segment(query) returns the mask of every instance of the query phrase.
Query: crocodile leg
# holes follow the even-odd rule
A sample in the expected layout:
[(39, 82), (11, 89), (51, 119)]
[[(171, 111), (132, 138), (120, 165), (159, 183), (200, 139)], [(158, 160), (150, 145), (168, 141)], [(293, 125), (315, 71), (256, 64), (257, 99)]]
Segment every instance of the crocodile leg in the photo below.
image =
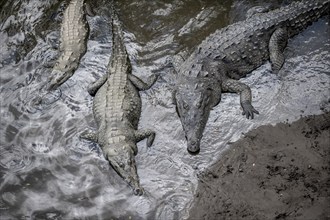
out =
[(129, 79), (138, 90), (143, 91), (149, 89), (156, 81), (158, 77), (158, 75), (156, 74), (151, 75), (148, 79), (147, 82), (144, 82), (136, 76), (132, 74), (130, 74), (128, 75)]
[(284, 62), (284, 54), (283, 54), (285, 47), (287, 43), (288, 37), (288, 32), (286, 28), (280, 28), (276, 30), (275, 30), (270, 39), (269, 44), (269, 48), (270, 58), (272, 69), (274, 73), (278, 73), (278, 72), (281, 68)]
[(97, 135), (97, 133), (93, 131), (89, 130), (87, 130), (85, 131), (82, 133), (81, 133), (79, 137), (83, 139), (84, 139), (95, 142), (96, 144), (98, 140)]
[(137, 142), (138, 142), (146, 138), (147, 138), (147, 147), (151, 147), (151, 146), (153, 143), (155, 136), (155, 132), (149, 129), (145, 129), (143, 130), (139, 130), (135, 131), (135, 137)]
[(251, 117), (252, 120), (254, 117), (254, 113), (259, 114), (259, 112), (253, 107), (251, 103), (252, 101), (251, 89), (247, 85), (236, 80), (231, 79), (227, 79), (222, 82), (222, 91), (225, 92), (232, 92), (239, 93), (240, 95), (240, 102), (243, 109), (243, 115), (246, 115), (246, 119), (247, 118)]
[(101, 86), (106, 82), (108, 75), (106, 74), (104, 75), (100, 78), (97, 80), (92, 84), (88, 87), (88, 92), (91, 96), (95, 96), (96, 93)]

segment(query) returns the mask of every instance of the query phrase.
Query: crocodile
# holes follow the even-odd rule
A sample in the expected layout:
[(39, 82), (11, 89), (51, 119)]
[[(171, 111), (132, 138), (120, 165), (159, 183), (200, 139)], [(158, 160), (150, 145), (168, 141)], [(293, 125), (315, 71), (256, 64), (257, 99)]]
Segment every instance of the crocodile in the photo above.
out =
[(224, 28), (217, 30), (202, 41), (190, 54), (186, 51), (182, 51), (173, 57), (172, 63), (176, 77), (176, 82), (173, 91), (173, 100), (184, 131), (187, 142), (187, 149), (189, 153), (196, 154), (200, 151), (200, 143), (211, 109), (221, 101), (221, 94), (227, 92), (240, 94), (240, 104), (247, 119), (253, 119), (255, 115), (260, 113), (252, 106), (252, 99), (251, 90), (249, 86), (238, 81), (270, 59), (271, 67), (273, 73), (278, 73), (284, 62), (284, 57), (283, 53), (287, 43), (288, 39), (299, 33), (304, 29), (322, 16), (329, 13), (329, 0), (318, 1), (305, 0), (301, 2), (295, 2), (277, 9), (265, 11), (257, 10), (244, 20), (232, 24)]
[(135, 157), (138, 151), (136, 143), (147, 138), (147, 147), (152, 146), (155, 136), (155, 132), (149, 129), (138, 130), (138, 124), (141, 113), (141, 100), (139, 92), (150, 88), (156, 82), (158, 74), (151, 75), (146, 83), (133, 74), (130, 60), (123, 42), (123, 36), (121, 26), (117, 16), (113, 16), (111, 23), (113, 35), (112, 53), (110, 61), (107, 68), (107, 73), (92, 84), (88, 89), (90, 95), (95, 96), (93, 102), (93, 113), (98, 129), (96, 132), (89, 130), (84, 131), (79, 137), (98, 143), (103, 151), (104, 155), (114, 169), (133, 189), (134, 195), (142, 195), (144, 190), (140, 185), (136, 168)]
[(89, 27), (87, 23), (86, 17), (86, 13), (92, 16), (93, 14), (89, 7), (83, 2), (86, 0), (71, 0), (70, 4), (66, 9), (64, 13), (63, 20), (61, 26), (60, 51), (60, 55), (53, 68), (51, 75), (50, 82), (47, 88), (48, 90), (52, 90), (56, 89), (73, 75), (75, 70), (77, 69), (81, 58), (86, 52), (87, 48), (87, 39), (89, 31)]

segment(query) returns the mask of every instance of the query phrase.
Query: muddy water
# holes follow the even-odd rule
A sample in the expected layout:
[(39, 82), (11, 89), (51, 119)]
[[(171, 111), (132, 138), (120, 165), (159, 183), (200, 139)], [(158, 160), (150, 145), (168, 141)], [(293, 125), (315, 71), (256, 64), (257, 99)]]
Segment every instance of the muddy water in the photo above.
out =
[[(279, 7), (281, 1), (204, 1), (130, 1), (126, 0), (118, 2), (117, 7), (120, 17), (124, 24), (126, 45), (132, 61), (134, 74), (144, 78), (156, 71), (162, 74), (153, 88), (141, 94), (143, 105), (140, 127), (153, 129), (158, 133), (153, 146), (147, 150), (144, 140), (138, 144), (139, 152), (136, 158), (141, 184), (147, 192), (142, 197), (133, 196), (131, 190), (111, 168), (97, 145), (78, 138), (79, 133), (88, 127), (95, 128), (92, 112), (92, 99), (86, 91), (88, 85), (105, 73), (111, 53), (111, 31), (108, 27), (109, 13), (106, 1), (95, 6), (99, 15), (87, 18), (91, 28), (87, 52), (74, 76), (54, 92), (44, 95), (43, 88), (50, 75), (52, 62), (58, 55), (60, 21), (67, 2), (63, 1), (52, 1), (30, 0), (1, 2), (0, 37), (0, 90), (1, 94), (0, 167), (0, 217), (6, 219), (109, 219), (113, 218), (134, 219), (187, 219), (198, 181), (197, 174), (219, 159), (228, 142), (236, 141), (246, 132), (261, 125), (285, 121), (294, 121), (303, 115), (319, 114), (329, 109), (330, 60), (329, 17), (322, 18), (301, 34), (290, 41), (286, 53), (287, 60), (278, 76), (270, 74), (269, 62), (241, 81), (251, 86), (255, 107), (262, 113), (252, 121), (241, 116), (238, 96), (234, 94), (224, 94), (221, 102), (212, 112), (201, 143), (201, 153), (194, 157), (187, 153), (182, 129), (171, 100), (173, 78), (171, 70), (163, 68), (170, 56), (185, 47), (192, 48), (217, 28), (223, 27), (236, 20), (243, 19), (247, 10), (256, 5)], [(37, 96), (43, 96), (43, 101), (38, 105), (33, 104)]]

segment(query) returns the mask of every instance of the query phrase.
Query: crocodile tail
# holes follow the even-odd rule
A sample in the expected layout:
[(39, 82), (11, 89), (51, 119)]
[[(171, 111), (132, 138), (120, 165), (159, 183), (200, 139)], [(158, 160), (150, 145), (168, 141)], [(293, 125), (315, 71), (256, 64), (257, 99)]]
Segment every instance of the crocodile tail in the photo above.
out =
[(326, 1), (324, 3), (325, 12), (324, 10), (323, 15), (330, 15), (330, 0)]
[(317, 3), (322, 6), (321, 11), (320, 9), (320, 14), (321, 16), (328, 15), (330, 14), (330, 0), (319, 0), (315, 2), (319, 2)]
[(118, 17), (118, 15), (116, 11), (113, 6), (112, 11), (112, 21), (111, 23), (113, 35), (113, 46), (116, 51), (115, 55), (116, 54), (119, 54), (124, 53), (126, 56), (126, 49), (124, 43), (124, 38), (123, 34), (122, 25)]
[(308, 26), (312, 23), (316, 21), (321, 17), (327, 14), (329, 14), (330, 0), (318, 0), (314, 1), (308, 0), (304, 0), (306, 1), (292, 3), (291, 6), (291, 10), (289, 5), (289, 8), (293, 13), (290, 14), (290, 17), (287, 24), (289, 28), (289, 36), (291, 37), (299, 33)]
[(109, 62), (109, 67), (113, 66), (115, 61), (118, 60), (119, 55), (120, 56), (127, 60), (125, 62), (125, 66), (129, 67), (128, 73), (131, 69), (131, 64), (124, 42), (124, 37), (123, 33), (122, 24), (119, 19), (116, 11), (112, 5), (111, 14), (112, 12), (111, 25), (113, 38), (112, 39), (112, 55), (111, 62)]
[(319, 17), (330, 14), (330, 10), (329, 12), (330, 6), (330, 0), (306, 0), (303, 2), (308, 5), (311, 10), (315, 13), (319, 15)]

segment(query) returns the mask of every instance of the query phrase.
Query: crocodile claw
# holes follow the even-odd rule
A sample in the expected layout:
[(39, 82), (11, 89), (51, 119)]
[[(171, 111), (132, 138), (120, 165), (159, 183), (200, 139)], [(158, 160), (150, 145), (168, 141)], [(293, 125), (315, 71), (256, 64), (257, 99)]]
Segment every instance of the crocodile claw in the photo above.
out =
[(251, 117), (252, 120), (254, 117), (254, 113), (259, 114), (259, 112), (251, 105), (250, 101), (246, 101), (242, 103), (241, 102), (242, 109), (243, 107), (243, 111), (242, 115), (246, 115), (246, 118), (249, 119)]
[(155, 137), (155, 133), (153, 132), (147, 139), (147, 146), (148, 148), (151, 147), (154, 141)]

